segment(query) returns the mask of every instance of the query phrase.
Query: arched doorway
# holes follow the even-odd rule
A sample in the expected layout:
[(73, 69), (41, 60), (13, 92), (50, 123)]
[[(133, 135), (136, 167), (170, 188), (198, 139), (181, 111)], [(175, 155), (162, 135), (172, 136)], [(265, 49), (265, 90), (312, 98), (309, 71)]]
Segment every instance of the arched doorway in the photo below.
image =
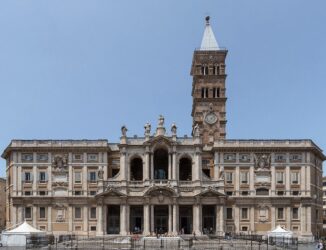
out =
[(184, 157), (185, 158), (181, 158), (179, 162), (179, 180), (184, 181), (191, 181), (192, 179), (192, 160), (188, 158)]
[(154, 179), (168, 179), (168, 154), (167, 150), (163, 149), (156, 149), (154, 153)]
[(130, 163), (130, 180), (133, 181), (139, 181), (143, 180), (143, 162), (141, 158), (137, 157), (137, 158), (132, 159)]

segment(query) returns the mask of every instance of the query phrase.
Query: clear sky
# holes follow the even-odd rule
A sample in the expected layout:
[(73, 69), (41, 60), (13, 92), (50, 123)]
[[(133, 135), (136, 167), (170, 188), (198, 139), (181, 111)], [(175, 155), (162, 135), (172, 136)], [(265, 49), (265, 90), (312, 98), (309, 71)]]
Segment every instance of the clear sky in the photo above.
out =
[[(210, 15), (213, 29), (219, 44), (229, 50), (227, 61), (227, 139), (292, 139), (311, 138), (326, 151), (326, 81), (326, 0), (307, 1), (303, 0), (223, 0), (163, 0), (72, 1), (21, 1), (0, 1), (0, 105), (1, 109), (0, 128), (0, 148), (2, 152), (12, 139), (107, 139), (111, 142), (119, 142), (121, 124), (127, 125), (129, 135), (143, 135), (143, 126), (148, 120), (155, 128), (159, 114), (165, 115), (167, 127), (173, 122), (177, 122), (179, 135), (191, 134), (191, 83), (190, 68), (194, 49), (200, 46), (204, 27), (204, 16)], [(5, 161), (1, 160), (0, 176), (5, 174)]]

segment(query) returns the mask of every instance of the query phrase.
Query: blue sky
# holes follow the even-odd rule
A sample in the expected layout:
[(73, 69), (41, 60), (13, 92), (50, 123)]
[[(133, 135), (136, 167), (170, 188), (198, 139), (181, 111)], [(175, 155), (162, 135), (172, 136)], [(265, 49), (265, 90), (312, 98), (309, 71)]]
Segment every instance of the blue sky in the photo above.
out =
[[(325, 114), (326, 74), (326, 48), (325, 15), (326, 1), (280, 0), (266, 1), (256, 0), (236, 1), (200, 0), (94, 1), (20, 1), (0, 1), (0, 81), (1, 97), (0, 148), (2, 152), (12, 139), (91, 139), (106, 138), (113, 143), (119, 140), (121, 125), (126, 124), (129, 135), (143, 135), (143, 126), (148, 120), (155, 127), (159, 113), (165, 115), (168, 127), (173, 122), (177, 122), (179, 135), (191, 134), (191, 88), (192, 80), (189, 74), (194, 49), (199, 47), (204, 29), (204, 16), (210, 15), (213, 29), (219, 44), (229, 50), (227, 61), (227, 137), (243, 139), (290, 139), (312, 138), (321, 148), (326, 149), (326, 118)], [(0, 176), (5, 174), (5, 161), (0, 160)]]

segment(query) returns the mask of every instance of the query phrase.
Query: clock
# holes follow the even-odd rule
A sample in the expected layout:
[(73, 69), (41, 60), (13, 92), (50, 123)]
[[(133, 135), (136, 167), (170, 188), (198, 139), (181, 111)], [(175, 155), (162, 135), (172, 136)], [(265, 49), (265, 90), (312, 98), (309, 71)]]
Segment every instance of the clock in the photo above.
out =
[(214, 113), (210, 113), (206, 115), (205, 118), (205, 122), (211, 125), (215, 123), (216, 123), (217, 119), (217, 117)]

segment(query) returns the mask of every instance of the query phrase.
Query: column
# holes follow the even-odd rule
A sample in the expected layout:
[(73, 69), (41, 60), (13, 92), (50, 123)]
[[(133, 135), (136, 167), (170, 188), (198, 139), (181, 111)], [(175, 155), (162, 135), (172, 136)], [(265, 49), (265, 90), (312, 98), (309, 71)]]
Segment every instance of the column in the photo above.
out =
[(154, 223), (154, 205), (151, 205), (150, 208), (151, 212), (150, 210), (150, 217), (151, 219), (150, 218), (151, 228), (151, 232), (155, 232)]
[[(196, 152), (195, 155), (195, 164), (193, 164), (193, 170), (192, 168), (193, 176), (193, 181), (197, 180), (201, 180), (201, 170), (202, 172), (201, 163), (201, 159), (200, 152)], [(196, 150), (198, 150), (197, 148)]]
[(18, 220), (17, 218), (17, 224), (23, 222), (24, 220), (23, 211), (24, 213), (24, 207), (22, 206), (18, 206), (17, 209), (18, 211), (17, 216)]
[(214, 152), (214, 180), (218, 180), (219, 178), (219, 156), (218, 152)]
[(235, 206), (234, 207), (234, 217), (235, 231), (238, 232), (240, 231), (240, 211), (239, 207)]
[(82, 183), (83, 193), (84, 191), (83, 195), (86, 196), (87, 196), (88, 186), (88, 172), (87, 167), (85, 164), (82, 169)]
[(177, 176), (176, 161), (176, 153), (177, 152), (173, 151), (172, 158), (172, 179), (177, 180)]
[(305, 166), (301, 166), (300, 173), (300, 182), (301, 196), (305, 195), (307, 194), (303, 191), (306, 190), (305, 183), (305, 176), (306, 178), (305, 171)]
[(250, 209), (250, 231), (255, 231), (255, 208), (253, 205)]
[(147, 204), (145, 204), (144, 207), (144, 226), (143, 235), (145, 235), (145, 236), (150, 234), (150, 206)]
[(150, 166), (149, 161), (149, 153), (150, 152), (146, 151), (145, 156), (145, 164), (143, 164), (143, 178), (144, 180), (148, 180), (149, 178), (149, 164)]
[[(275, 172), (275, 166), (272, 165), (271, 168), (271, 186), (270, 195), (274, 196), (276, 195), (275, 191), (276, 189), (275, 185), (276, 181)], [(272, 159), (274, 159), (273, 157), (272, 155)]]
[(286, 210), (286, 226), (288, 230), (291, 230), (291, 207), (287, 207), (285, 208)]
[(221, 206), (217, 205), (216, 207), (216, 211), (215, 215), (216, 213), (216, 216), (215, 225), (216, 223), (215, 228), (216, 233), (214, 234), (218, 235), (221, 230), (220, 229), (220, 212)]
[(37, 166), (35, 165), (33, 165), (33, 178), (32, 193), (33, 195), (37, 195), (37, 183), (38, 179), (37, 172)]
[(122, 181), (126, 181), (127, 180), (126, 163), (126, 149), (124, 148), (123, 147), (121, 151), (120, 162), (120, 170), (121, 168), (120, 176), (122, 177), (120, 177)]
[(308, 234), (312, 234), (311, 227), (311, 207), (309, 206), (307, 207), (306, 208), (306, 229)]
[[(12, 209), (11, 207), (12, 211), (11, 209), (12, 213), (11, 226), (18, 224), (17, 217), (17, 210), (16, 206), (12, 205)], [(8, 222), (8, 217), (7, 220)]]
[(17, 194), (18, 196), (22, 195), (22, 170), (21, 166), (18, 166), (17, 176), (18, 178), (17, 177), (18, 181), (18, 194)]
[(13, 186), (13, 195), (16, 196), (17, 194), (16, 192), (18, 188), (17, 183), (17, 166), (15, 165), (14, 164), (12, 168), (13, 170), (12, 180)]
[(69, 232), (72, 232), (73, 230), (73, 207), (70, 205), (69, 204), (68, 211), (68, 221), (69, 225), (68, 223), (68, 228)]
[(240, 195), (239, 191), (240, 189), (240, 173), (239, 166), (236, 166), (235, 171), (235, 188), (236, 194), (234, 195)]
[(302, 205), (301, 203), (300, 209), (300, 213), (301, 215), (300, 220), (300, 224), (301, 234), (307, 233), (306, 232), (306, 207), (302, 206)]
[(89, 210), (87, 204), (85, 207), (84, 205), (83, 212), (83, 218), (84, 216), (83, 222), (84, 232), (88, 232), (89, 228), (88, 229), (89, 214), (88, 216)]
[(255, 191), (254, 184), (255, 183), (254, 176), (254, 166), (250, 166), (249, 173), (249, 182), (250, 188), (249, 186), (250, 190), (250, 195), (254, 195), (253, 196), (255, 195)]
[(179, 228), (179, 208), (177, 204), (173, 204), (173, 234), (176, 235), (178, 234)]
[(171, 180), (172, 178), (172, 163), (171, 165), (172, 161), (172, 157), (170, 152), (168, 155), (168, 179)]
[(47, 214), (48, 225), (47, 230), (48, 232), (52, 232), (52, 208), (53, 207), (49, 206), (47, 208), (47, 212), (48, 216)]
[(274, 210), (276, 210), (274, 206), (272, 206), (271, 209), (271, 226), (272, 230), (274, 230), (276, 226), (276, 220), (275, 213), (276, 211)]
[(37, 216), (38, 212), (37, 214), (38, 207), (34, 205), (32, 208), (32, 214), (33, 212), (32, 217), (33, 228), (34, 226), (36, 229)]
[(172, 205), (168, 205), (168, 233), (169, 235), (172, 234), (173, 226), (172, 228), (173, 218), (173, 210)]
[(154, 156), (152, 153), (150, 156), (151, 161), (150, 172), (151, 180), (155, 179), (154, 178)]
[(98, 204), (97, 207), (98, 216), (97, 225), (97, 236), (102, 236), (103, 234), (103, 207), (101, 204)]
[(47, 171), (47, 181), (48, 195), (52, 195), (51, 190), (52, 192), (52, 179), (51, 166), (48, 166)]
[(286, 187), (285, 185), (286, 192), (286, 196), (289, 196), (290, 194), (290, 167), (291, 166), (287, 165), (285, 170), (286, 180)]
[(69, 178), (68, 187), (68, 196), (72, 196), (73, 178), (73, 169), (71, 165), (67, 165), (69, 166), (68, 169), (69, 173), (69, 177), (67, 178)]
[(225, 210), (224, 206), (220, 206), (220, 213), (219, 215), (220, 221), (219, 225), (220, 223), (220, 231), (225, 232)]
[(200, 204), (197, 204), (193, 205), (193, 230), (196, 234), (197, 235), (201, 235), (201, 206)]
[(310, 167), (306, 166), (306, 184), (307, 196), (311, 196), (310, 189), (311, 191), (311, 173), (310, 169), (311, 171)]
[(120, 207), (120, 234), (123, 235), (127, 235), (126, 226), (126, 206), (125, 204), (121, 204)]

